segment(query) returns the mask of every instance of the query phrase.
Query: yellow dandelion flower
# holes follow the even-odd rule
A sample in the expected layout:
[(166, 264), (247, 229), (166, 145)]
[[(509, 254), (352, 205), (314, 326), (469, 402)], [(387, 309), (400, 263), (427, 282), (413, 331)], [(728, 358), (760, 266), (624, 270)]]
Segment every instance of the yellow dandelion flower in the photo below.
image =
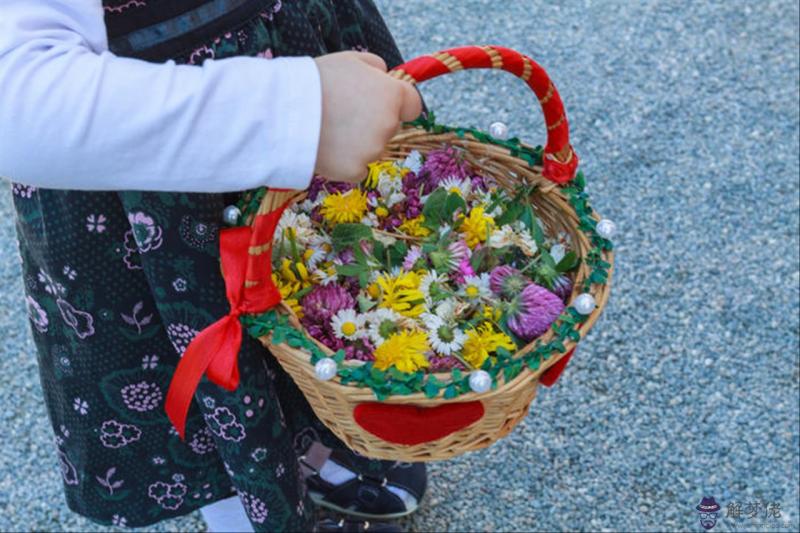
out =
[(415, 272), (401, 273), (396, 276), (385, 274), (381, 275), (375, 282), (380, 290), (380, 298), (379, 307), (389, 308), (404, 316), (413, 317), (419, 316), (424, 310), (424, 294), (420, 288), (421, 279)]
[(482, 315), (484, 319), (492, 321), (497, 321), (501, 319), (502, 313), (498, 308), (492, 306), (484, 305), (482, 311)]
[(360, 221), (363, 217), (367, 209), (367, 197), (365, 193), (358, 189), (353, 189), (343, 194), (339, 193), (332, 194), (324, 198), (321, 209), (321, 213), (326, 220), (335, 224), (346, 223), (352, 223)]
[(425, 220), (424, 215), (419, 215), (418, 217), (406, 220), (399, 226), (399, 230), (407, 235), (418, 237), (425, 237), (431, 234), (431, 230), (421, 225)]
[(272, 279), (279, 291), (282, 299), (285, 304), (290, 307), (299, 318), (303, 318), (303, 313), (302, 308), (299, 302), (296, 298), (291, 298), (289, 297), (302, 289), (300, 282), (296, 281), (292, 281), (288, 282), (283, 280), (278, 274), (272, 273)]
[(465, 360), (475, 368), (479, 368), (489, 356), (499, 348), (502, 347), (512, 351), (516, 349), (516, 345), (505, 333), (494, 330), (493, 326), (489, 323), (485, 323), (475, 328), (466, 331), (467, 339), (464, 343), (462, 351), (462, 355)]
[(383, 162), (373, 162), (368, 165), (369, 170), (368, 172), (368, 176), (364, 182), (365, 188), (373, 189), (377, 186), (380, 176), (385, 172), (391, 173), (391, 170), (394, 166), (393, 162), (389, 161)]
[(301, 289), (311, 285), (313, 283), (311, 276), (308, 271), (306, 266), (301, 262), (292, 263), (289, 259), (285, 258), (281, 261), (280, 276), (285, 283), (297, 283)]
[(477, 206), (471, 210), (468, 217), (462, 217), (462, 223), (458, 230), (464, 235), (467, 244), (471, 249), (479, 244), (485, 242), (496, 226), (493, 217), (486, 214), (483, 207)]
[(424, 353), (430, 350), (426, 333), (421, 331), (402, 330), (389, 336), (374, 352), (375, 358), (374, 367), (380, 370), (385, 370), (392, 366), (403, 372), (411, 373), (419, 369), (428, 367), (429, 363)]

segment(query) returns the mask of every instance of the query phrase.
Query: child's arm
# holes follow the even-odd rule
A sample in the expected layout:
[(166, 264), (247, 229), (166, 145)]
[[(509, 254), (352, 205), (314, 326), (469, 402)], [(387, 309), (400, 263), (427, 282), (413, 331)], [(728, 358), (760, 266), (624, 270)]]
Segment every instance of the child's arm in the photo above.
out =
[[(100, 0), (5, 0), (0, 6), (0, 174), (19, 182), (50, 188), (101, 190), (155, 190), (216, 192), (248, 189), (263, 185), (300, 189), (306, 187), (316, 166), (334, 178), (354, 180), (353, 171), (375, 153), (348, 153), (356, 148), (354, 141), (335, 144), (343, 132), (385, 138), (389, 122), (396, 129), (407, 88), (353, 57), (357, 54), (336, 54), (317, 64), (310, 58), (275, 59), (235, 58), (207, 62), (201, 67), (149, 63), (115, 56), (108, 52)], [(350, 86), (334, 73), (349, 64), (350, 74), (363, 77), (368, 88), (382, 87), (387, 94), (368, 94), (357, 86), (347, 95), (343, 89)], [(356, 112), (343, 126), (343, 112), (358, 106), (339, 101), (345, 97), (372, 112), (379, 110), (377, 117)], [(319, 130), (326, 120), (328, 133)], [(321, 73), (327, 89), (321, 89)], [(326, 111), (323, 119), (323, 93)]]

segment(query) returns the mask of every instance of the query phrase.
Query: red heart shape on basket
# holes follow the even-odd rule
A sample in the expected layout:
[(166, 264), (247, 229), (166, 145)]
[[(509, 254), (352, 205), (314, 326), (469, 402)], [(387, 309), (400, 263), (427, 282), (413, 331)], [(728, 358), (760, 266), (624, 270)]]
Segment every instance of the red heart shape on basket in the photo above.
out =
[(484, 407), (480, 401), (468, 401), (470, 402), (449, 403), (432, 407), (422, 407), (411, 405), (386, 404), (377, 402), (363, 403), (356, 406), (353, 413), (354, 419), (362, 428), (385, 441), (397, 444), (413, 445), (434, 441), (467, 427), (483, 417)]

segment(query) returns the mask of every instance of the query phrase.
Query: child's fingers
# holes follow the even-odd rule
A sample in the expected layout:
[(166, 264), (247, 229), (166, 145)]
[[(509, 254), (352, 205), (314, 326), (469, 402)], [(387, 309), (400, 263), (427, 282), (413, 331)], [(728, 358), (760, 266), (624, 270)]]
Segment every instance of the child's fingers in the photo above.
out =
[(417, 118), (422, 113), (422, 101), (419, 93), (414, 86), (407, 82), (399, 81), (403, 86), (402, 103), (400, 113), (400, 121), (411, 121)]
[(387, 73), (388, 69), (386, 62), (379, 56), (371, 53), (365, 52), (354, 52), (356, 58), (373, 67), (382, 71)]

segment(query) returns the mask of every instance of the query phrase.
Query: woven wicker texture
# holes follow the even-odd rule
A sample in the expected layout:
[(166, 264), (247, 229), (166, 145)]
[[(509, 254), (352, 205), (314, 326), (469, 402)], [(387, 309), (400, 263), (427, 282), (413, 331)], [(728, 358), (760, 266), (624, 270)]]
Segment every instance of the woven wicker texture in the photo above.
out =
[[(440, 396), (428, 398), (422, 393), (387, 398), (384, 403), (428, 407), (448, 403), (482, 401), (485, 415), (469, 426), (434, 441), (412, 445), (395, 444), (379, 438), (358, 425), (353, 417), (354, 408), (361, 403), (377, 401), (371, 389), (341, 384), (338, 378), (323, 382), (316, 377), (309, 353), (283, 344), (273, 344), (269, 335), (260, 339), (302, 390), (318, 417), (352, 449), (368, 457), (411, 462), (441, 460), (486, 447), (509, 433), (526, 414), (536, 394), (539, 376), (575, 347), (576, 341), (566, 341), (564, 352), (555, 352), (534, 371), (526, 367), (512, 381), (504, 382), (501, 374), (496, 389), (480, 394), (471, 392), (447, 401)], [(593, 246), (585, 233), (578, 228), (579, 220), (560, 186), (544, 176), (542, 166), (532, 166), (520, 158), (510, 155), (507, 148), (477, 140), (467, 132), (463, 137), (452, 133), (431, 133), (421, 128), (407, 127), (394, 137), (386, 149), (383, 159), (404, 159), (413, 149), (424, 153), (447, 144), (463, 148), (469, 162), (483, 174), (492, 177), (504, 188), (512, 190), (521, 183), (537, 185), (529, 201), (550, 235), (562, 232), (570, 236), (573, 250), (583, 259)], [(557, 92), (543, 70), (530, 59), (510, 50), (487, 47), (466, 47), (419, 58), (397, 68), (393, 75), (414, 83), (463, 68), (502, 68), (510, 71), (528, 83), (542, 102), (548, 129), (548, 145), (545, 149), (545, 159), (550, 152), (560, 163), (568, 163), (575, 158), (568, 140), (566, 117)], [(614, 253), (604, 252), (603, 259), (612, 265), (607, 284), (593, 285), (590, 291), (598, 305), (581, 325), (579, 331), (582, 339), (598, 319), (608, 300)], [(580, 266), (572, 273), (574, 289), (570, 301), (579, 294), (591, 271), (582, 260)], [(288, 198), (284, 191), (270, 191), (264, 197), (260, 213), (268, 212)], [(535, 346), (553, 339), (552, 329), (514, 355), (526, 353)], [(289, 308), (281, 303), (280, 312), (287, 314), (295, 328), (303, 329)], [(450, 374), (436, 374), (444, 382)], [(328, 354), (333, 352), (318, 343)], [(362, 363), (346, 361), (352, 365)]]

